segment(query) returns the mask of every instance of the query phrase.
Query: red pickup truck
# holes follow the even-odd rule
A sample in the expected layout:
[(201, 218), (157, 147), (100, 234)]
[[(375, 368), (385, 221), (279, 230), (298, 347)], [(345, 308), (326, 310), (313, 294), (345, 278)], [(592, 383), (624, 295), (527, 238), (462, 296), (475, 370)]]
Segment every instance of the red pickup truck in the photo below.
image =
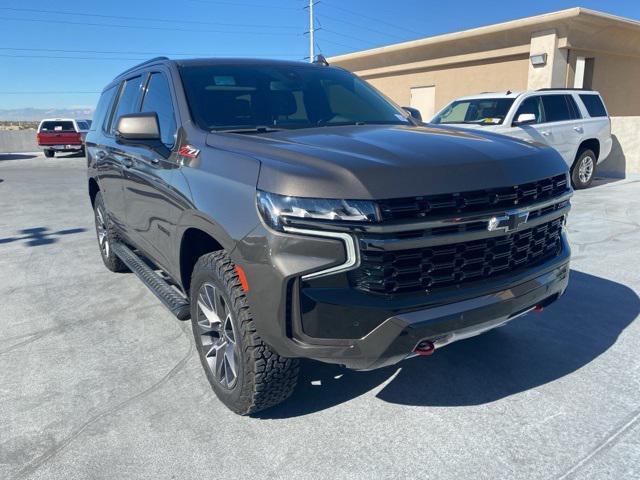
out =
[(84, 120), (66, 119), (43, 119), (40, 124), (37, 133), (37, 139), (38, 145), (44, 149), (44, 153), (46, 157), (54, 157), (55, 152), (81, 152), (84, 156), (84, 140), (90, 125), (88, 121)]

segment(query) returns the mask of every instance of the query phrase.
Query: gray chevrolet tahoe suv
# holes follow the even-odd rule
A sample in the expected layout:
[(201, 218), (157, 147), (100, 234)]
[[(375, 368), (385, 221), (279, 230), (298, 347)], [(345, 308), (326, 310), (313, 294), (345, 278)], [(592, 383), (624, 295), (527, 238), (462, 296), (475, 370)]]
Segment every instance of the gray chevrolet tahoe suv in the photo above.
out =
[(568, 285), (570, 251), (564, 230), (572, 192), (566, 164), (552, 148), (487, 132), (424, 125), (354, 75), (321, 61), (310, 64), (277, 61), (216, 59), (172, 60), (159, 57), (124, 72), (104, 89), (87, 139), (88, 189), (94, 210), (98, 242), (105, 265), (112, 271), (133, 271), (179, 319), (191, 319), (195, 341), (206, 374), (219, 399), (238, 414), (249, 414), (282, 402), (296, 385), (299, 357), (365, 370), (386, 366), (416, 355), (428, 355), (451, 342), (476, 335), (555, 301)]

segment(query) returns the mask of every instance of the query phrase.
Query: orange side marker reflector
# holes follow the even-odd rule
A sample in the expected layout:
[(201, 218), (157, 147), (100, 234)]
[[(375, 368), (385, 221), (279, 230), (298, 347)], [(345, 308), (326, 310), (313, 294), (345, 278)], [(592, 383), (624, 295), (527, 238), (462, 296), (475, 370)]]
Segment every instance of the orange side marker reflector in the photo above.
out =
[(249, 286), (246, 275), (244, 271), (240, 266), (236, 265), (234, 268), (237, 275), (240, 281), (242, 289), (245, 293), (249, 291)]

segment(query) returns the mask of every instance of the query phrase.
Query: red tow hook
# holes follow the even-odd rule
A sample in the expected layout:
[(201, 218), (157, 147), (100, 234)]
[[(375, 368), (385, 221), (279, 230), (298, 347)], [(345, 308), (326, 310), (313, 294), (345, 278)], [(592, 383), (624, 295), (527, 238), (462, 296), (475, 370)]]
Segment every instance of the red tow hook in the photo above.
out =
[(537, 313), (541, 313), (544, 309), (545, 308), (541, 305), (538, 305), (534, 307), (533, 312)]
[(432, 355), (435, 351), (435, 347), (432, 341), (424, 340), (420, 342), (414, 349), (414, 353), (420, 356), (428, 356)]

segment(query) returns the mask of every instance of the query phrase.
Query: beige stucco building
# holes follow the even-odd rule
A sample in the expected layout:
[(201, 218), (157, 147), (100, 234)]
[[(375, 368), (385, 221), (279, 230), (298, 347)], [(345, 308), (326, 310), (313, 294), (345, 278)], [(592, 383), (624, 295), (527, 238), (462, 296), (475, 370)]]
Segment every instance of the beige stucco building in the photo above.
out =
[[(367, 80), (399, 104), (419, 108), (426, 119), (456, 97), (490, 91), (514, 91), (552, 87), (586, 87), (600, 91), (611, 115), (615, 149), (600, 170), (617, 175), (640, 173), (640, 29), (640, 22), (582, 8), (574, 8), (556, 12), (463, 31), (416, 40), (329, 58), (330, 63), (347, 68)], [(532, 56), (542, 64), (534, 66)]]

